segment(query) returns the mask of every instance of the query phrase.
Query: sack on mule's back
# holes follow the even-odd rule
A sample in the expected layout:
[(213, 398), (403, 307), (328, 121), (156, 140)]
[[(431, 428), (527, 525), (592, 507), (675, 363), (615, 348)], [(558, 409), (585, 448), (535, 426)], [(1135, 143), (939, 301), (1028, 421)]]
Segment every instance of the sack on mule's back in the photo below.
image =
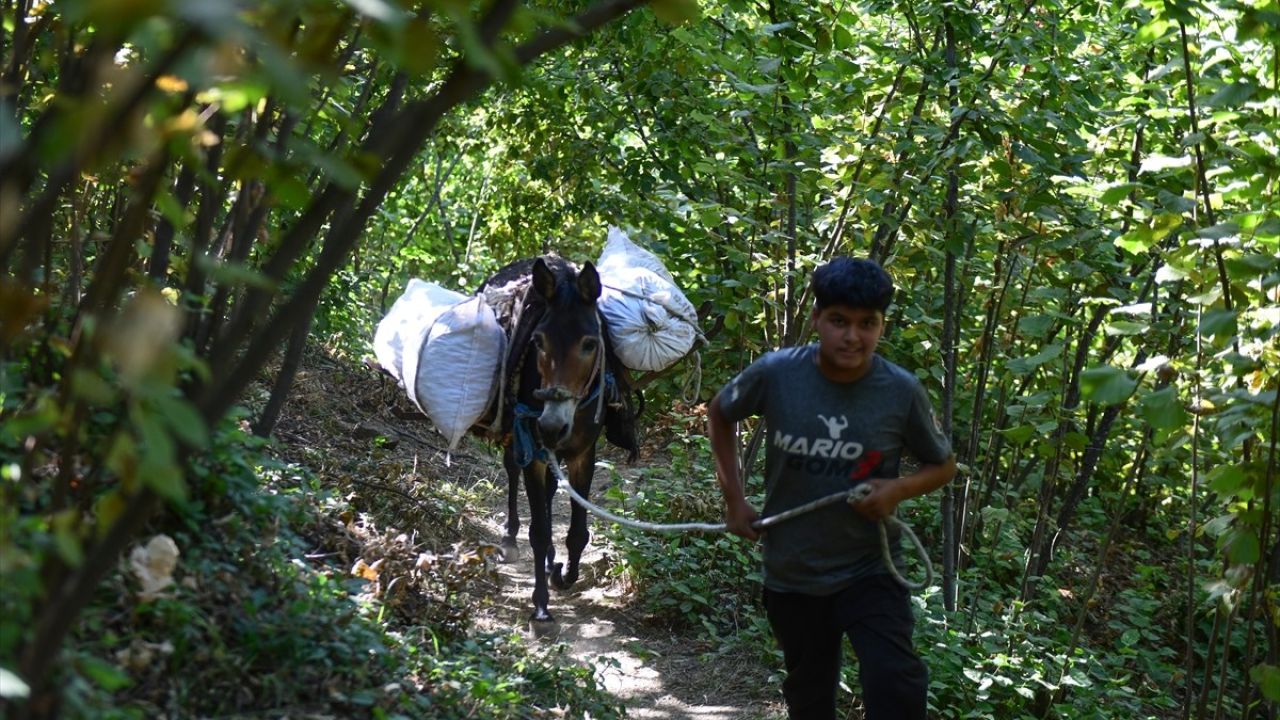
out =
[(481, 295), (476, 295), (450, 308), (436, 319), (423, 341), (418, 355), (414, 399), (449, 442), (449, 450), (454, 449), (470, 427), (481, 418), (491, 401), (498, 382), (498, 374), (505, 351), (506, 337), (492, 309)]
[(680, 290), (658, 257), (636, 245), (618, 228), (610, 226), (608, 240), (597, 265), (603, 287), (598, 306), (606, 321), (614, 350), (619, 360), (628, 368), (639, 371), (656, 371), (665, 369), (689, 353), (699, 336), (696, 310)]
[(381, 367), (394, 376), (410, 397), (416, 401), (414, 389), (418, 365), (417, 358), (427, 334), (435, 320), (451, 307), (465, 300), (466, 296), (429, 281), (413, 278), (407, 284), (405, 290), (377, 326), (374, 338), (374, 350), (376, 358)]

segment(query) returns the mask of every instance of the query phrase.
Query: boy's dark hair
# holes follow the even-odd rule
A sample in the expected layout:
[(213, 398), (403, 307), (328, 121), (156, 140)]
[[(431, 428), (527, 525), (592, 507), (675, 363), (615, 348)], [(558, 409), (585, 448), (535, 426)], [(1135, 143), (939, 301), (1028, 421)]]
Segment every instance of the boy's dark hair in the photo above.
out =
[(817, 310), (821, 310), (830, 305), (840, 304), (855, 308), (875, 309), (885, 313), (892, 301), (895, 290), (892, 279), (876, 262), (865, 259), (856, 259), (840, 256), (815, 269), (812, 276), (812, 286)]

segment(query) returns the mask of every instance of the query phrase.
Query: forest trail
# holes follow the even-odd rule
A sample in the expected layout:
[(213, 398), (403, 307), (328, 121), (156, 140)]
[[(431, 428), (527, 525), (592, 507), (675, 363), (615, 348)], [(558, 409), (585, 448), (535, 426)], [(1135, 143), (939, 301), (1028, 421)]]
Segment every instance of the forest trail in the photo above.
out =
[[(613, 561), (609, 548), (598, 531), (599, 519), (590, 517), (592, 537), (582, 556), (580, 580), (568, 591), (552, 591), (550, 609), (558, 623), (558, 633), (539, 642), (564, 644), (571, 658), (595, 666), (606, 690), (627, 705), (628, 717), (649, 719), (762, 720), (782, 717), (783, 713), (776, 687), (767, 682), (769, 670), (761, 666), (747, 668), (727, 660), (707, 657), (710, 649), (638, 619), (628, 604), (628, 593), (609, 572)], [(520, 558), (499, 564), (500, 587), (494, 598), (493, 614), (485, 620), (493, 629), (518, 627), (526, 638), (533, 638), (528, 623), (533, 585), (531, 553), (527, 540), (527, 504), (521, 491)], [(566, 493), (558, 492), (553, 500), (554, 532), (558, 560), (564, 560), (564, 535), (568, 527), (571, 501)], [(501, 540), (506, 513), (505, 500), (500, 497), (488, 526), (495, 544)], [(593, 485), (593, 496), (599, 498), (610, 483), (605, 473), (598, 472)]]
[[(558, 635), (534, 641), (529, 626), (533, 585), (531, 553), (528, 543), (528, 504), (521, 487), (518, 506), (521, 517), (517, 559), (506, 563), (491, 557), (496, 582), (475, 599), (472, 616), (479, 630), (501, 633), (517, 631), (531, 643), (542, 643), (547, 650), (562, 642), (568, 657), (595, 668), (605, 689), (626, 705), (629, 719), (775, 720), (784, 714), (777, 682), (768, 678), (774, 670), (747, 651), (716, 653), (721, 649), (646, 618), (640, 601), (612, 570), (617, 560), (597, 518), (589, 516), (590, 539), (581, 561), (580, 580), (568, 591), (551, 590), (550, 610), (559, 622)], [(497, 448), (468, 437), (448, 461), (443, 441), (408, 402), (393, 382), (366, 368), (310, 356), (280, 425), (288, 447), (326, 447), (325, 462), (356, 468), (373, 477), (400, 478), (396, 486), (411, 490), (416, 483), (451, 483), (464, 488), (484, 486), (483, 498), (469, 510), (464, 530), (452, 537), (473, 548), (477, 543), (500, 546), (506, 518), (506, 478)], [(598, 503), (613, 481), (631, 484), (650, 467), (664, 463), (659, 433), (654, 432), (635, 465), (627, 465), (620, 452), (602, 444), (599, 458), (613, 465), (615, 472), (596, 469), (591, 498)], [(568, 528), (571, 499), (559, 491), (553, 499), (553, 536), (559, 561), (565, 558), (564, 537)], [(393, 438), (369, 456), (372, 437)], [(352, 488), (361, 494), (382, 492), (367, 486)]]

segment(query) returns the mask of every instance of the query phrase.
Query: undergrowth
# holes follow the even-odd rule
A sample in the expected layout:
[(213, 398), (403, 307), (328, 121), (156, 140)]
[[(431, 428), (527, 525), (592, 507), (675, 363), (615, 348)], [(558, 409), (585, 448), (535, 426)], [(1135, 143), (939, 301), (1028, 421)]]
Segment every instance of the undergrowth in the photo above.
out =
[[(256, 717), (486, 718), (623, 717), (621, 705), (604, 692), (594, 669), (567, 659), (562, 646), (529, 645), (517, 634), (477, 632), (471, 623), (494, 579), (488, 549), (472, 541), (441, 542), (393, 528), (353, 505), (351, 488), (330, 487), (306, 467), (274, 459), (271, 446), (247, 432), (244, 420), (232, 420), (217, 431), (213, 449), (197, 464), (192, 502), (156, 522), (142, 542), (161, 534), (171, 537), (180, 552), (172, 583), (151, 600), (141, 599), (139, 582), (126, 560), (101, 587), (66, 647), (61, 677), (63, 718)], [(23, 632), (24, 604), (37, 596), (35, 578), (23, 576), (27, 591), (4, 592), (0, 601), (0, 636), (12, 639)], [(21, 525), (12, 528), (17, 545), (35, 553), (41, 534)], [(459, 499), (425, 496), (418, 503), (447, 505)]]
[[(990, 507), (981, 546), (959, 576), (960, 600), (957, 612), (946, 612), (940, 591), (940, 515), (937, 496), (904, 504), (903, 516), (924, 540), (939, 571), (935, 586), (913, 596), (916, 619), (916, 646), (931, 668), (930, 700), (933, 716), (944, 718), (1095, 720), (1162, 719), (1180, 717), (1181, 701), (1174, 693), (1186, 686), (1181, 638), (1186, 574), (1171, 558), (1148, 550), (1162, 539), (1130, 532), (1108, 562), (1117, 571), (1103, 574), (1100, 589), (1089, 600), (1073, 650), (1072, 635), (1086, 597), (1097, 546), (1086, 538), (1104, 536), (1114, 498), (1091, 497), (1082, 506), (1082, 540), (1063, 544), (1051, 575), (1036, 579), (1031, 602), (1018, 600), (1025, 544), (1035, 515)], [(783, 666), (760, 603), (759, 548), (728, 535), (647, 535), (613, 525), (604, 529), (621, 558), (614, 569), (633, 590), (639, 606), (655, 620), (676, 626), (712, 648), (756, 648), (759, 660), (781, 674)], [(618, 478), (608, 492), (610, 503), (650, 522), (722, 522), (723, 512), (708, 443), (701, 433), (676, 432), (670, 441), (669, 461), (632, 479)], [(1197, 588), (1197, 632), (1208, 638), (1219, 598), (1208, 588)], [(856, 660), (850, 651), (843, 674), (841, 707), (857, 707), (860, 693)], [(1238, 632), (1232, 637), (1233, 654), (1241, 654), (1243, 641)], [(1240, 712), (1234, 699), (1222, 698), (1227, 713)], [(759, 479), (748, 480), (748, 493), (760, 491)], [(671, 425), (697, 425), (675, 416)], [(751, 501), (759, 508), (763, 499), (756, 494)]]

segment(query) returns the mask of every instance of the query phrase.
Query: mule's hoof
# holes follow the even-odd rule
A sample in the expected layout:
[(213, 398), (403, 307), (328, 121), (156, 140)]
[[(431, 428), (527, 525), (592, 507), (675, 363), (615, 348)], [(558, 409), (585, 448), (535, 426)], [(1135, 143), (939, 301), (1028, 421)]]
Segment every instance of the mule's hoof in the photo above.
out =
[(564, 581), (563, 572), (563, 563), (555, 563), (549, 573), (552, 586), (558, 590), (562, 590), (567, 587)]
[(504, 537), (501, 542), (500, 547), (499, 560), (503, 563), (509, 563), (517, 561), (520, 555), (517, 541), (513, 538), (508, 538)]
[(553, 586), (560, 591), (564, 591), (569, 589), (574, 585), (578, 578), (578, 574), (576, 570), (567, 574), (563, 573), (563, 563), (557, 563), (553, 569), (550, 579)]
[(539, 640), (546, 639), (552, 640), (557, 638), (560, 632), (560, 626), (558, 622), (548, 614), (545, 618), (531, 617), (529, 624), (531, 634), (534, 638)]

